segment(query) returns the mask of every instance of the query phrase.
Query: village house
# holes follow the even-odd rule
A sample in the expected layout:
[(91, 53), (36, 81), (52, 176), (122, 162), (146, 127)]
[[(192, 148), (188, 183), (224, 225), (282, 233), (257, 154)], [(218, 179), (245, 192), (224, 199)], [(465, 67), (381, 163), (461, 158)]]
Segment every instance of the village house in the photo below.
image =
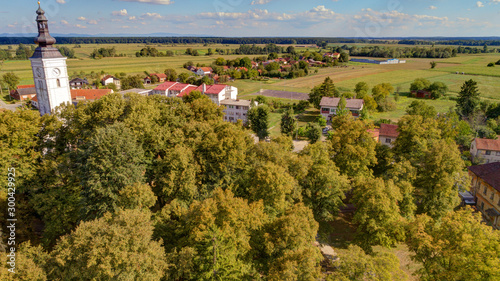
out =
[[(337, 114), (338, 105), (341, 99), (333, 97), (323, 97), (320, 104), (321, 108), (321, 114), (327, 121), (331, 121), (332, 117)], [(364, 105), (364, 99), (346, 99), (346, 109), (350, 110), (352, 115), (357, 119), (360, 115)]]
[(89, 83), (86, 78), (83, 79), (79, 78), (75, 78), (69, 81), (69, 86), (70, 84), (71, 89), (81, 89), (88, 86), (89, 84)]
[(399, 132), (397, 131), (398, 127), (397, 125), (390, 124), (386, 124), (382, 123), (380, 126), (379, 132), (379, 136), (378, 138), (380, 143), (387, 146), (392, 147), (394, 142), (397, 138), (399, 136)]
[(178, 84), (178, 82), (165, 82), (156, 87), (152, 92), (153, 95), (159, 95), (168, 96), (168, 90), (176, 84)]
[[(81, 101), (94, 101), (99, 99), (106, 95), (113, 93), (113, 89), (73, 89), (69, 92), (71, 92), (72, 104), (76, 105)], [(39, 108), (38, 99), (36, 96), (31, 100), (31, 104), (36, 108)]]
[(485, 163), (500, 162), (500, 138), (496, 140), (492, 139), (475, 138), (471, 144), (470, 152), (472, 157), (474, 161)]
[(323, 57), (329, 57), (334, 59), (335, 60), (339, 59), (340, 57), (340, 53), (331, 53), (327, 52), (329, 53), (325, 53), (324, 52)]
[(210, 75), (213, 71), (214, 70), (210, 67), (201, 67), (196, 70), (196, 74), (201, 76)]
[(16, 90), (12, 90), (9, 95), (14, 99), (22, 101), (29, 99), (33, 99), (36, 95), (36, 90), (35, 85), (19, 85)]
[(227, 99), (231, 99), (236, 100), (238, 95), (238, 89), (235, 87), (222, 84), (212, 85), (208, 85), (204, 84), (200, 86), (195, 90), (202, 92), (201, 93), (205, 95), (206, 95), (216, 104), (220, 106), (220, 102)]
[(469, 175), (472, 179), (471, 192), (474, 197), (478, 210), (481, 211), (484, 217), (491, 222), (493, 227), (500, 230), (500, 218), (499, 220), (500, 212), (500, 162), (492, 163), (468, 167)]
[(120, 88), (120, 81), (119, 79), (115, 77), (110, 75), (105, 75), (101, 80), (102, 85), (105, 86), (109, 85), (110, 84), (115, 84), (117, 88)]
[(229, 122), (236, 123), (240, 119), (245, 124), (248, 120), (248, 112), (253, 105), (251, 101), (247, 100), (241, 100), (227, 99), (220, 102), (221, 105), (225, 106), (224, 113), (225, 113), (224, 120)]
[(417, 98), (421, 98), (428, 99), (432, 98), (432, 93), (428, 91), (424, 90), (419, 90), (417, 91), (413, 90), (415, 91), (411, 91), (411, 96)]

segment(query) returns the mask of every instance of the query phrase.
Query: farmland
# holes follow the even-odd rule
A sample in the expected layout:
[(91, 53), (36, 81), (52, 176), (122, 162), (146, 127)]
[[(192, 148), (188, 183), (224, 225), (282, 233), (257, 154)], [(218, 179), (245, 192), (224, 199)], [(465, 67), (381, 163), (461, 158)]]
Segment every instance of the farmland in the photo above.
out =
[[(313, 70), (309, 76), (291, 80), (270, 79), (266, 81), (240, 80), (229, 83), (239, 89), (240, 97), (249, 99), (257, 96), (260, 89), (302, 92), (306, 93), (310, 92), (311, 88), (323, 82), (326, 77), (331, 77), (338, 89), (342, 92), (352, 92), (356, 83), (364, 81), (371, 87), (382, 82), (391, 83), (399, 94), (396, 111), (372, 114), (372, 118), (389, 118), (395, 120), (404, 114), (405, 109), (414, 99), (407, 97), (410, 85), (413, 80), (420, 77), (433, 81), (442, 81), (449, 87), (449, 93), (445, 98), (438, 100), (429, 100), (425, 102), (435, 106), (440, 112), (447, 111), (456, 104), (453, 99), (457, 95), (463, 82), (470, 79), (477, 81), (482, 98), (494, 102), (500, 102), (500, 66), (494, 67), (486, 67), (488, 63), (500, 60), (500, 54), (494, 53), (461, 55), (446, 59), (407, 59), (407, 64), (391, 65), (380, 65), (357, 63), (350, 62), (346, 67), (320, 68), (316, 74)], [(68, 71), (70, 75), (103, 71), (110, 74), (120, 73), (133, 74), (141, 74), (145, 71), (152, 72), (162, 72), (167, 68), (174, 68), (179, 73), (188, 71), (181, 67), (186, 61), (192, 61), (196, 64), (210, 65), (219, 55), (205, 56), (209, 48), (236, 49), (238, 45), (213, 45), (205, 46), (201, 44), (195, 45), (147, 45), (153, 47), (164, 53), (167, 49), (175, 53), (174, 57), (135, 57), (135, 53), (146, 46), (142, 44), (118, 44), (114, 45), (106, 44), (101, 45), (89, 44), (76, 48), (72, 45), (64, 45), (70, 48), (74, 48), (76, 59), (68, 59)], [(0, 74), (12, 71), (21, 78), (21, 84), (33, 84), (30, 61), (5, 61), (2, 65)], [(125, 54), (125, 57), (94, 59), (88, 58), (93, 49), (115, 47), (118, 54)], [(187, 47), (197, 50), (201, 56), (189, 56), (184, 54)], [(225, 60), (248, 56), (252, 58), (252, 55), (224, 55)], [(438, 62), (435, 69), (430, 69), (430, 61)], [(296, 51), (305, 51), (307, 48), (301, 47)], [(319, 50), (311, 47), (310, 52)], [(0, 48), (7, 49), (7, 45)]]

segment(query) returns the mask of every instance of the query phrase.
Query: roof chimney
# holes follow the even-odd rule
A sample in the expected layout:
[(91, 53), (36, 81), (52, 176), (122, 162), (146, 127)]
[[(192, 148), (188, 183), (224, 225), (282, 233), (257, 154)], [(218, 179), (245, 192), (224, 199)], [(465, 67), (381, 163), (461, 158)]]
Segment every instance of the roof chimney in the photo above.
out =
[(205, 94), (206, 90), (206, 85), (207, 84), (203, 83), (203, 94)]

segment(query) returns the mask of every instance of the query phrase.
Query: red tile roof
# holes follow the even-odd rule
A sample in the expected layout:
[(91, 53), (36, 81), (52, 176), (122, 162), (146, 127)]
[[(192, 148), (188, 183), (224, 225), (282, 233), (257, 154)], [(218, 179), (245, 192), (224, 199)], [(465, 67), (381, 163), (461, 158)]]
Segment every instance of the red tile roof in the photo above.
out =
[(187, 88), (178, 95), (177, 96), (177, 97), (181, 97), (189, 95), (190, 93), (198, 88), (197, 86), (190, 86)]
[(487, 164), (468, 167), (468, 169), (491, 186), (497, 190), (500, 191), (500, 162), (496, 162)]
[(156, 73), (151, 73), (151, 76), (158, 76), (156, 77), (166, 79), (167, 77), (167, 75), (163, 73), (158, 73), (160, 74)]
[(181, 91), (185, 88), (189, 86), (189, 84), (185, 84), (179, 83), (176, 84), (167, 90), (174, 91)]
[(107, 75), (103, 77), (102, 81), (108, 80), (109, 78), (113, 78), (115, 80), (119, 80), (117, 78), (111, 75)]
[(34, 96), (31, 100), (37, 102), (38, 102), (37, 96), (35, 94), (35, 98)]
[(211, 72), (214, 70), (210, 67), (201, 67), (197, 69), (201, 69), (205, 72)]
[(224, 90), (227, 86), (227, 85), (222, 84), (218, 84), (216, 85), (208, 86), (207, 84), (207, 90), (206, 88), (205, 94), (212, 94), (217, 95)]
[(165, 91), (169, 89), (173, 86), (179, 82), (166, 82), (162, 84), (155, 88), (154, 90), (161, 91)]
[(71, 96), (73, 100), (78, 99), (92, 100), (96, 100), (101, 98), (106, 95), (111, 93), (113, 91), (110, 89), (80, 89), (76, 90), (71, 90)]
[(35, 88), (35, 85), (20, 85), (16, 87), (18, 88), (16, 89), (22, 89), (31, 88)]
[(398, 127), (397, 125), (388, 124), (384, 124), (384, 123), (380, 125), (379, 134), (380, 136), (384, 136), (396, 138), (399, 136), (399, 132), (397, 131)]
[(475, 140), (477, 149), (480, 150), (500, 151), (500, 139), (495, 140), (493, 139), (488, 139), (476, 138)]

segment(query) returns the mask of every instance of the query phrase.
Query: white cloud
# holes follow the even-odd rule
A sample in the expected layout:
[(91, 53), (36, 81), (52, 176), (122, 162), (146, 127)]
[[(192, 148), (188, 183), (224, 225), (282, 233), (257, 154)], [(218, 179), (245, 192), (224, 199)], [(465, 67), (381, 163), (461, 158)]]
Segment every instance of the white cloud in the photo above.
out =
[(96, 25), (99, 23), (95, 20), (89, 20), (87, 23), (89, 24)]
[(78, 17), (77, 20), (84, 21), (86, 21), (86, 18), (84, 17)]
[(131, 21), (136, 20), (136, 16), (130, 16), (129, 19)]
[(79, 24), (76, 24), (75, 27), (83, 29), (88, 28), (85, 26), (83, 26)]
[(64, 0), (56, 0), (57, 3), (62, 4), (66, 4), (66, 1)]
[(272, 1), (270, 0), (255, 0), (251, 2), (251, 5), (261, 5), (266, 4)]
[(144, 17), (155, 19), (162, 19), (163, 17), (163, 16), (157, 13), (146, 13), (141, 16)]
[(433, 5), (429, 6), (428, 10), (429, 9), (431, 10), (435, 10), (438, 8), (435, 6), (431, 6)]
[(127, 10), (125, 9), (123, 9), (119, 11), (114, 11), (113, 10), (112, 15), (117, 16), (127, 16), (128, 14)]
[(68, 25), (69, 24), (68, 21), (64, 20), (61, 20), (60, 23), (64, 25)]
[(481, 8), (479, 7), (484, 7), (484, 5), (481, 1), (477, 1), (476, 3), (476, 7)]
[(10, 28), (14, 28), (16, 26), (12, 24), (9, 24), (8, 27)]
[(118, 1), (127, 2), (135, 2), (151, 4), (160, 5), (170, 5), (175, 3), (174, 1), (170, 0), (120, 0)]

